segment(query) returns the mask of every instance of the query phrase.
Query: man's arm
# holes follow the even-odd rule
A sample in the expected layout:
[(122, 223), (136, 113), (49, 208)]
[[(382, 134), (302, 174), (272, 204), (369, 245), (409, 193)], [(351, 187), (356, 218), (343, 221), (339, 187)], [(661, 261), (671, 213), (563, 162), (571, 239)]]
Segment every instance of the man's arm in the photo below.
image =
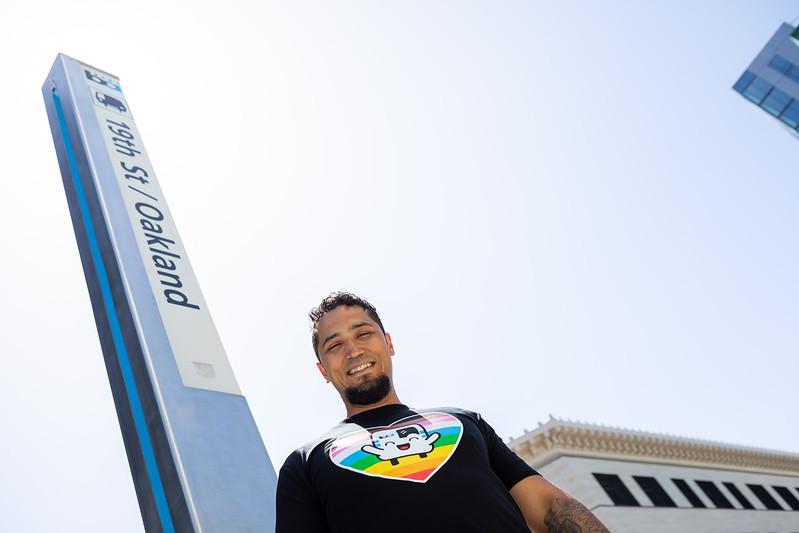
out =
[(529, 527), (537, 533), (609, 533), (608, 529), (580, 502), (538, 475), (525, 477), (510, 489), (511, 495), (520, 509)]

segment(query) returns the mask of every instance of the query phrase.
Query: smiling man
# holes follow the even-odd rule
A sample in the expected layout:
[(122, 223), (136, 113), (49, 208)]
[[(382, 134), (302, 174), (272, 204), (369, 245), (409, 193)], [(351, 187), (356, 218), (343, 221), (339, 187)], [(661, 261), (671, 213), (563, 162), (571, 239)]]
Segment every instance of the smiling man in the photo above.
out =
[(579, 502), (550, 483), (513, 453), (477, 413), (456, 408), (412, 409), (400, 403), (392, 379), (393, 343), (373, 305), (350, 293), (333, 293), (311, 312), (313, 346), (321, 376), (335, 388), (344, 403), (347, 418), (319, 438), (291, 454), (280, 471), (277, 492), (277, 533), (361, 533), (428, 532), (523, 533), (531, 531), (555, 533), (607, 532), (606, 528)]

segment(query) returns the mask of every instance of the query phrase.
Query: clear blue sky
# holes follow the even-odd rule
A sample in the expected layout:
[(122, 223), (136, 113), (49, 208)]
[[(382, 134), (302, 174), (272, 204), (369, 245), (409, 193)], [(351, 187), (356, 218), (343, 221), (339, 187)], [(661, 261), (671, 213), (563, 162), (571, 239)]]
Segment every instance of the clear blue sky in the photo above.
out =
[(346, 288), (373, 299), (396, 343), (396, 384), (401, 400), (416, 406), (455, 405), (481, 411), (503, 437), (515, 436), (553, 415), (597, 423), (797, 452), (796, 377), (799, 373), (799, 208), (799, 180), (794, 169), (799, 141), (730, 87), (781, 22), (799, 17), (799, 2), (338, 2), (114, 3), (89, 1), (42, 6), (5, 1), (0, 8), (0, 52), (6, 71), (0, 97), (3, 191), (0, 276), (3, 370), (0, 374), (0, 416), (3, 421), (0, 529), (11, 531), (142, 531), (39, 88), (59, 50), (119, 75), (233, 366), (275, 464), (343, 416), (338, 398), (315, 372), (305, 313), (329, 291)]

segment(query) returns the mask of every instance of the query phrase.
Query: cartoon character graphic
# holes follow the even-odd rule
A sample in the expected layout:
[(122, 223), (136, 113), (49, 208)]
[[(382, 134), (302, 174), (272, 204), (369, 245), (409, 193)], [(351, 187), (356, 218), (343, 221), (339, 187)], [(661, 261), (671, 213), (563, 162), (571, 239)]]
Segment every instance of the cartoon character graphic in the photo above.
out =
[(417, 483), (426, 483), (447, 464), (455, 454), (463, 435), (463, 425), (458, 418), (449, 413), (434, 411), (426, 411), (396, 420), (381, 426), (369, 428), (354, 424), (344, 426), (345, 430), (326, 445), (325, 450), (331, 462), (340, 468), (355, 473), (379, 478)]
[(376, 456), (383, 461), (388, 461), (395, 466), (399, 464), (399, 458), (418, 454), (421, 458), (425, 458), (434, 448), (434, 443), (440, 436), (439, 432), (428, 433), (420, 424), (411, 424), (406, 426), (371, 432), (372, 444), (363, 446), (361, 450)]

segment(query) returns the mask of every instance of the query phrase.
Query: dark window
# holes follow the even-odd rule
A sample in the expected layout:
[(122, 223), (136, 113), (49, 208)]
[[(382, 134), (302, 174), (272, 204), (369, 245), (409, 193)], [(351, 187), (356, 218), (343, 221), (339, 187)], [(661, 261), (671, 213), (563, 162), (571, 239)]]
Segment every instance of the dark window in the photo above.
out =
[(792, 128), (796, 128), (799, 123), (799, 101), (793, 100), (787, 107), (779, 118), (786, 124)]
[(639, 504), (632, 494), (617, 475), (609, 474), (601, 474), (593, 473), (593, 475), (616, 506), (639, 506)]
[(790, 491), (787, 487), (773, 486), (774, 489), (793, 510), (799, 510), (799, 501)]
[(746, 484), (755, 495), (763, 504), (767, 509), (772, 510), (784, 510), (779, 504), (763, 486), (754, 484)]
[(724, 509), (733, 509), (734, 507), (732, 503), (726, 498), (712, 481), (696, 481), (697, 484), (703, 492), (704, 492), (717, 508)]
[(762, 103), (761, 107), (770, 113), (775, 116), (779, 116), (783, 111), (791, 100), (790, 96), (777, 88), (774, 88), (768, 95)]
[(694, 508), (705, 508), (706, 506), (690, 487), (687, 482), (682, 479), (672, 479), (672, 481), (682, 493)]
[(773, 86), (761, 78), (755, 78), (743, 93), (743, 96), (755, 103), (759, 105), (771, 90)]
[(799, 67), (798, 69), (796, 65), (793, 65), (785, 74), (786, 77), (795, 82), (799, 83)]
[(755, 76), (751, 71), (747, 70), (741, 76), (735, 84), (734, 83), (733, 89), (740, 93), (744, 91), (755, 77)]
[(676, 507), (675, 503), (665, 491), (654, 477), (640, 476), (633, 476), (634, 479), (656, 507)]
[(736, 486), (732, 483), (728, 482), (724, 482), (723, 484), (735, 498), (744, 509), (754, 509), (754, 507), (745, 497)]
[(790, 62), (778, 55), (775, 55), (770, 62), (768, 66), (775, 70), (781, 73), (785, 73), (792, 65)]

